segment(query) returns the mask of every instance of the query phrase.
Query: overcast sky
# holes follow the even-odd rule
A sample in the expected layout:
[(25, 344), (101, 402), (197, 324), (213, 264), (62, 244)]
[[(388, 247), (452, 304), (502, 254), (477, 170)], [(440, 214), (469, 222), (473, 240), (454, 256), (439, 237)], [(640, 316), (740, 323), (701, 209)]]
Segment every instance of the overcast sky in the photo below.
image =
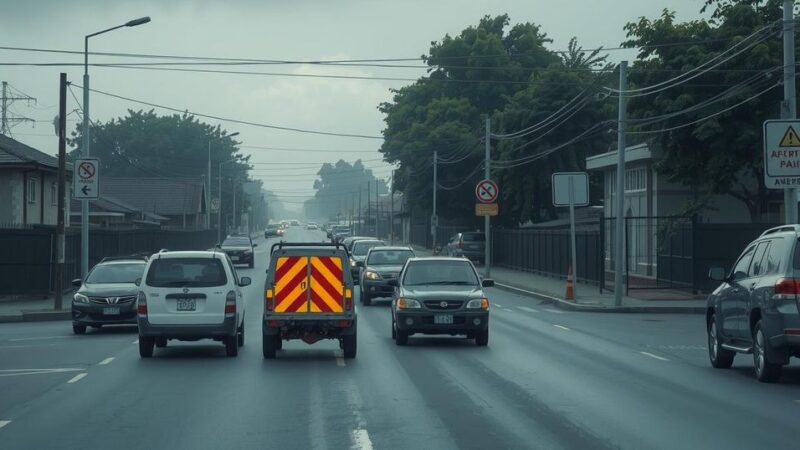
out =
[[(699, 18), (702, 0), (503, 0), (346, 0), (227, 0), (137, 0), (0, 0), (0, 46), (83, 51), (83, 36), (147, 14), (153, 22), (134, 28), (125, 28), (90, 39), (90, 51), (291, 60), (410, 58), (426, 53), (431, 42), (475, 24), (483, 15), (509, 13), (512, 23), (537, 22), (554, 41), (552, 49), (564, 49), (573, 35), (584, 48), (618, 46), (625, 38), (623, 25), (642, 16), (656, 18), (664, 7), (677, 11), (679, 21)], [(383, 117), (375, 107), (391, 98), (390, 90), (408, 82), (173, 72), (94, 67), (90, 69), (92, 88), (142, 100), (211, 115), (273, 125), (375, 136), (383, 129)], [(312, 193), (314, 174), (322, 162), (362, 159), (380, 178), (388, 178), (392, 168), (380, 161), (380, 140), (318, 136), (209, 120), (204, 120), (241, 134), (238, 138), (256, 166), (252, 176), (263, 180), (266, 188), (276, 191), (291, 208)], [(14, 103), (14, 111), (41, 122), (16, 126), (11, 132), (16, 139), (53, 155), (58, 147), (51, 122), (57, 112), (59, 71), (67, 71), (70, 81), (81, 84), (82, 67), (0, 67), (0, 79), (38, 99), (38, 104)], [(415, 78), (425, 73), (420, 69), (298, 66), (232, 67), (228, 69), (299, 74), (326, 74)], [(91, 119), (102, 122), (124, 115), (127, 108), (149, 108), (93, 93), (91, 101)], [(0, 50), (0, 62), (83, 62), (80, 55), (60, 55)], [(315, 152), (256, 149), (248, 146), (328, 150)], [(611, 61), (635, 56), (629, 51), (610, 51)], [(79, 116), (72, 114), (68, 129), (73, 127)], [(68, 111), (79, 106), (69, 97)], [(110, 61), (96, 56), (90, 62)]]

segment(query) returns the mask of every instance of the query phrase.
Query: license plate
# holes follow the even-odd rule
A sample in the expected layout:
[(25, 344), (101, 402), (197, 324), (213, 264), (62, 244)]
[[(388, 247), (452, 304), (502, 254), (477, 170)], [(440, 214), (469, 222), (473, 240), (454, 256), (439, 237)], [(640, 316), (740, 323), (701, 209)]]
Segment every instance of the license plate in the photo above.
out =
[(434, 315), (434, 324), (453, 324), (453, 315)]
[(239, 260), (239, 256), (231, 256), (231, 260), (233, 261), (237, 261)]
[(196, 311), (196, 299), (181, 299), (177, 301), (177, 311)]
[(104, 310), (103, 311), (104, 315), (119, 315), (120, 313), (120, 308), (118, 307), (107, 307), (102, 309)]

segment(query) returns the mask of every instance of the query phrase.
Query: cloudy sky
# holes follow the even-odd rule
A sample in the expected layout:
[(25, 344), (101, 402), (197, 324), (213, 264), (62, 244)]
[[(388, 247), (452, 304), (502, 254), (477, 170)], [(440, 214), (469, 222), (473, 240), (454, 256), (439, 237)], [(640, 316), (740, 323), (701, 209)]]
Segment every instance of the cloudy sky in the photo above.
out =
[[(554, 41), (552, 49), (563, 49), (573, 35), (584, 48), (615, 47), (625, 38), (622, 25), (641, 16), (656, 17), (664, 7), (677, 11), (679, 21), (700, 17), (701, 0), (579, 0), (555, 2), (551, 0), (290, 0), (158, 0), (0, 0), (0, 46), (83, 51), (83, 36), (147, 14), (153, 22), (134, 28), (125, 28), (91, 39), (90, 51), (303, 61), (337, 59), (413, 58), (427, 52), (431, 42), (475, 24), (484, 15), (509, 14), (513, 23), (530, 21), (539, 24)], [(263, 124), (373, 136), (380, 135), (384, 119), (375, 106), (390, 99), (390, 90), (408, 83), (403, 81), (357, 80), (270, 75), (238, 75), (94, 67), (90, 68), (92, 88), (132, 98), (205, 114)], [(312, 193), (314, 174), (322, 162), (362, 159), (381, 179), (390, 176), (391, 167), (380, 161), (380, 140), (311, 135), (206, 119), (240, 135), (244, 151), (251, 153), (256, 168), (251, 175), (279, 194), (290, 207)], [(38, 99), (37, 105), (14, 103), (14, 111), (37, 120), (35, 126), (21, 124), (12, 129), (13, 137), (45, 152), (56, 153), (57, 143), (51, 122), (57, 112), (58, 72), (67, 71), (70, 81), (81, 84), (82, 67), (50, 67), (0, 66), (0, 79)], [(327, 74), (371, 77), (416, 78), (425, 72), (419, 69), (356, 67), (325, 67), (301, 65), (258, 66), (219, 69), (291, 74)], [(92, 119), (101, 122), (124, 115), (127, 108), (149, 108), (94, 93), (91, 100)], [(82, 56), (0, 49), (0, 62), (82, 62)], [(610, 51), (612, 61), (634, 57), (630, 51)], [(90, 62), (111, 62), (109, 58), (93, 57)], [(67, 127), (72, 128), (79, 117), (73, 114)], [(68, 110), (79, 107), (70, 96)]]

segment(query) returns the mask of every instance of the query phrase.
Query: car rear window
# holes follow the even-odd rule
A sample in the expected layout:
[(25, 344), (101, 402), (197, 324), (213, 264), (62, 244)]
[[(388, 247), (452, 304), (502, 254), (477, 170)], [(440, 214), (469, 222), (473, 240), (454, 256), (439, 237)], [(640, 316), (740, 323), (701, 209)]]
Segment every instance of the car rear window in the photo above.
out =
[(381, 246), (385, 245), (385, 243), (381, 241), (356, 241), (353, 245), (352, 250), (352, 254), (358, 256), (365, 256), (370, 248)]
[(381, 250), (377, 251), (373, 250), (370, 254), (366, 265), (385, 265), (402, 266), (409, 258), (414, 257), (414, 253), (409, 250)]
[(222, 286), (227, 284), (227, 277), (221, 261), (216, 258), (165, 258), (152, 261), (146, 280), (146, 285), (154, 287), (203, 287)]
[(93, 284), (91, 283), (100, 284), (133, 283), (138, 279), (142, 277), (145, 269), (145, 263), (129, 263), (99, 264), (93, 268), (87, 277), (86, 283)]
[(250, 242), (248, 239), (238, 238), (231, 238), (225, 240), (222, 245), (225, 246), (250, 246)]
[(470, 285), (477, 285), (478, 281), (477, 277), (470, 263), (465, 260), (422, 260), (409, 262), (405, 269), (405, 273), (403, 277), (403, 284), (407, 286), (439, 284)]
[(482, 233), (463, 233), (462, 236), (463, 241), (468, 242), (485, 242), (485, 235)]

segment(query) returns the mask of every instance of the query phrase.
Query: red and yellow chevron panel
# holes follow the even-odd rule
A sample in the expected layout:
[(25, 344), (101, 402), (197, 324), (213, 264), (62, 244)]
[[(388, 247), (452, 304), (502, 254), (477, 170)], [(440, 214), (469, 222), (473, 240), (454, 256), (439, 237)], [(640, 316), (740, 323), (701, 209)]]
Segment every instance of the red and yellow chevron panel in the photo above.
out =
[(275, 275), (275, 287), (274, 291), (275, 299), (275, 304), (274, 311), (278, 313), (303, 313), (308, 312), (308, 257), (279, 257), (276, 264)]
[(311, 289), (310, 294), (310, 312), (336, 313), (343, 312), (344, 308), (344, 285), (342, 263), (341, 257), (310, 257), (310, 285)]

